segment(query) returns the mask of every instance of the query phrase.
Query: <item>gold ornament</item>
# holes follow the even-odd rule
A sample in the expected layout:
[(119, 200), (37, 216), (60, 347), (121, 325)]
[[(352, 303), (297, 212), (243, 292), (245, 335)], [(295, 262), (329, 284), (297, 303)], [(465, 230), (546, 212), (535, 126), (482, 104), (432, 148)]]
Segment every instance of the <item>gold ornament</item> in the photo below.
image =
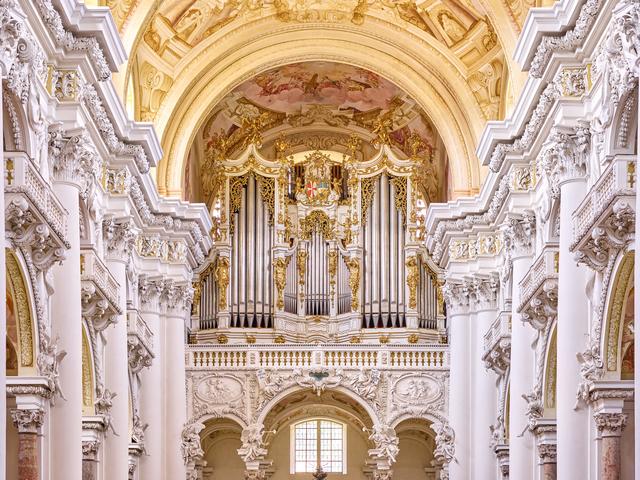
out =
[(407, 268), (406, 279), (407, 286), (409, 287), (409, 308), (416, 309), (417, 305), (417, 289), (419, 281), (419, 276), (417, 258), (414, 256), (408, 258), (405, 264)]
[(419, 338), (418, 334), (414, 333), (408, 337), (408, 343), (413, 344), (417, 344), (419, 340)]
[(229, 259), (225, 257), (218, 257), (215, 270), (214, 275), (218, 289), (218, 310), (224, 310), (227, 308), (227, 290), (229, 283)]
[(286, 341), (284, 336), (280, 335), (274, 339), (274, 343), (279, 344), (284, 344)]
[(223, 334), (219, 334), (217, 337), (217, 342), (220, 344), (226, 344), (228, 343), (228, 339), (227, 335)]
[(331, 249), (328, 253), (328, 267), (330, 288), (331, 304), (333, 307), (334, 303), (335, 289), (336, 281), (337, 265), (338, 253), (336, 249)]
[(359, 307), (359, 294), (360, 272), (360, 261), (358, 257), (353, 256), (344, 260), (349, 272), (349, 284), (351, 291), (352, 296), (351, 303), (352, 311), (357, 311)]
[(297, 253), (297, 264), (298, 282), (300, 289), (300, 300), (303, 301), (304, 299), (304, 289), (306, 273), (307, 251), (300, 249)]
[(275, 284), (277, 291), (277, 300), (276, 305), (279, 310), (282, 310), (284, 307), (284, 290), (286, 286), (286, 272), (290, 257), (279, 257), (274, 260), (274, 276)]

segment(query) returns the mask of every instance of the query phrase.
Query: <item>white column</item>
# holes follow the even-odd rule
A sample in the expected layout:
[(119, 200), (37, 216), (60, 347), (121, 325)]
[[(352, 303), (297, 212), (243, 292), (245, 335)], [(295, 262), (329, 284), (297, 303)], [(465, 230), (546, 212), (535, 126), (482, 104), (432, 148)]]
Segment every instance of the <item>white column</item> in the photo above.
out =
[(149, 424), (145, 434), (145, 448), (147, 454), (142, 456), (140, 460), (140, 479), (164, 480), (163, 458), (166, 456), (163, 450), (164, 424), (163, 410), (165, 400), (164, 396), (163, 371), (165, 363), (163, 352), (164, 335), (159, 313), (159, 305), (157, 284), (140, 280), (140, 297), (141, 315), (153, 335), (153, 348), (154, 358), (151, 366), (141, 372), (142, 386), (140, 397), (140, 409), (143, 422)]
[(164, 321), (164, 348), (165, 360), (164, 383), (165, 387), (164, 392), (166, 399), (164, 415), (165, 423), (165, 441), (164, 450), (166, 463), (165, 470), (167, 479), (182, 479), (186, 477), (186, 470), (181, 451), (182, 431), (186, 422), (186, 390), (185, 363), (185, 320), (189, 314), (188, 310), (190, 303), (188, 299), (190, 288), (186, 286), (178, 287), (174, 286), (163, 292), (163, 298), (166, 303), (166, 310)]
[(473, 324), (471, 369), (473, 385), (473, 391), (472, 398), (477, 399), (472, 404), (472, 424), (473, 434), (472, 453), (473, 477), (480, 479), (493, 479), (496, 475), (496, 464), (494, 452), (490, 445), (491, 434), (489, 428), (493, 424), (495, 416), (497, 397), (495, 374), (486, 368), (482, 359), (484, 351), (484, 336), (491, 327), (497, 316), (496, 307), (497, 281), (485, 281), (480, 284), (481, 288), (477, 289), (476, 297), (479, 301), (476, 308), (476, 318)]
[(132, 223), (127, 220), (117, 220), (109, 219), (104, 221), (104, 236), (106, 251), (107, 267), (119, 285), (118, 292), (119, 306), (122, 312), (118, 317), (117, 322), (105, 331), (106, 343), (104, 355), (105, 371), (105, 384), (106, 388), (117, 395), (112, 399), (111, 418), (113, 429), (117, 435), (107, 431), (104, 446), (104, 457), (106, 478), (116, 480), (128, 478), (128, 448), (130, 440), (129, 423), (129, 392), (127, 330), (127, 279), (126, 268), (129, 261), (135, 238), (135, 234)]
[(53, 184), (56, 195), (68, 213), (67, 239), (70, 245), (63, 263), (52, 267), (53, 283), (55, 290), (51, 298), (52, 339), (57, 342), (58, 352), (65, 351), (66, 355), (61, 363), (59, 370), (59, 380), (66, 399), (58, 398), (55, 407), (51, 409), (51, 437), (50, 442), (51, 476), (52, 480), (82, 480), (82, 331), (80, 267), (79, 210), (79, 187), (73, 180), (62, 180)]
[(455, 434), (455, 460), (449, 464), (449, 480), (468, 480), (470, 476), (470, 438), (469, 401), (470, 397), (469, 378), (470, 339), (469, 338), (470, 326), (468, 308), (468, 296), (466, 296), (466, 290), (459, 285), (446, 282), (445, 287), (445, 294), (447, 298), (448, 308), (450, 355), (449, 414), (449, 423)]
[(587, 408), (574, 409), (577, 389), (581, 379), (579, 365), (576, 359), (576, 353), (584, 350), (587, 336), (589, 332), (588, 321), (588, 307), (585, 291), (587, 277), (585, 267), (577, 265), (570, 250), (572, 231), (572, 214), (581, 202), (586, 193), (586, 181), (582, 177), (578, 180), (567, 181), (561, 185), (559, 267), (557, 338), (557, 474), (558, 479), (571, 478), (588, 478), (588, 462), (575, 459), (587, 459), (589, 452), (589, 421)]
[[(634, 444), (635, 454), (635, 478), (640, 478), (640, 401), (634, 401), (634, 430), (635, 440)], [(640, 267), (640, 245), (636, 234), (635, 241), (635, 253), (634, 284), (636, 287), (634, 290), (634, 310), (636, 317), (640, 312), (640, 286)], [(640, 165), (640, 155), (636, 160), (636, 211), (635, 226), (640, 225), (640, 176), (638, 173), (638, 165)], [(636, 125), (638, 125), (637, 131), (636, 150), (640, 153), (640, 102), (638, 102), (638, 108)], [(640, 399), (640, 375), (635, 375), (634, 379), (634, 398)], [(640, 352), (640, 333), (634, 336), (634, 352)], [(634, 355), (634, 372), (640, 372), (640, 354)]]
[(534, 352), (531, 346), (533, 339), (534, 333), (530, 326), (521, 320), (521, 316), (517, 311), (520, 296), (518, 285), (530, 267), (532, 259), (528, 251), (521, 249), (515, 249), (513, 255), (512, 280), (513, 284), (511, 349), (509, 427), (509, 478), (526, 480), (533, 478), (534, 466), (534, 439), (532, 434), (528, 432), (523, 433), (527, 424), (526, 409), (527, 404), (522, 395), (530, 393), (533, 384), (534, 372)]

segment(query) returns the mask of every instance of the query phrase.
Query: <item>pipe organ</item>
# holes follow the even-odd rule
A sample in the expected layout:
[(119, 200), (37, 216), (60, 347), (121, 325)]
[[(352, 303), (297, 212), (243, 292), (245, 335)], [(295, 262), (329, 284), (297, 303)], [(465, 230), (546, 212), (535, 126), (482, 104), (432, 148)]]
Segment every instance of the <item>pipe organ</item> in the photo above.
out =
[(350, 156), (313, 150), (297, 161), (286, 157), (281, 147), (275, 160), (264, 158), (253, 145), (249, 145), (243, 155), (235, 160), (217, 159), (210, 203), (214, 227), (215, 249), (207, 268), (200, 272), (197, 287), (197, 321), (201, 330), (242, 328), (255, 329), (273, 329), (284, 334), (305, 335), (315, 329), (325, 335), (341, 336), (360, 329), (444, 329), (444, 311), (437, 271), (420, 240), (421, 234), (415, 206), (426, 198), (417, 181), (416, 166), (412, 160), (398, 159), (388, 147), (382, 146), (378, 155), (369, 161), (356, 162), (354, 150)]

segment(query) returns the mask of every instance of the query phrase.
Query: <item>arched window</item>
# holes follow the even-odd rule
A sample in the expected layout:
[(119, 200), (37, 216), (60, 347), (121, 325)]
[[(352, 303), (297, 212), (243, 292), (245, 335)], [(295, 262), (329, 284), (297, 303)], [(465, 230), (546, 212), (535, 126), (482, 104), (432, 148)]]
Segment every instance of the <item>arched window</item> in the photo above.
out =
[(325, 472), (346, 474), (346, 424), (324, 419), (313, 419), (294, 424), (291, 428), (291, 474), (314, 472), (320, 465)]

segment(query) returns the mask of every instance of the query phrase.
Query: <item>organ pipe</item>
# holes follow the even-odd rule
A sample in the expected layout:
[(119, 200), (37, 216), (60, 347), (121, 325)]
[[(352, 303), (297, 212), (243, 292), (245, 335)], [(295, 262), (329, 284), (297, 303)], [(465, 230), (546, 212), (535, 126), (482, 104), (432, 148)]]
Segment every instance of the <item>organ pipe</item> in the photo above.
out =
[[(304, 199), (307, 182), (305, 165), (297, 165), (289, 171), (289, 182), (285, 182), (285, 205), (278, 206), (283, 218), (273, 224), (274, 199), (282, 198), (275, 190), (281, 186), (274, 177), (267, 178), (252, 172), (228, 177), (230, 198), (223, 207), (230, 223), (223, 254), (227, 258), (228, 308), (220, 308), (214, 265), (216, 260), (200, 274), (200, 329), (219, 328), (218, 316), (223, 313), (229, 317), (229, 326), (233, 328), (272, 328), (277, 309), (291, 318), (360, 315), (362, 328), (391, 328), (406, 327), (408, 315), (413, 320), (417, 314), (418, 327), (432, 329), (438, 327), (438, 279), (422, 256), (427, 254), (413, 243), (407, 246), (407, 177), (395, 177), (388, 173), (375, 173), (362, 176), (356, 168), (352, 170), (356, 187), (347, 189), (346, 169), (331, 166), (331, 188), (319, 181), (315, 185), (324, 190), (323, 204), (307, 204)], [(348, 219), (348, 227), (355, 225), (358, 218), (360, 231), (354, 244), (337, 225)], [(407, 258), (412, 268), (411, 285), (418, 285), (412, 289), (411, 306), (407, 297)], [(360, 184), (361, 201), (349, 198)], [(352, 302), (352, 288), (358, 288), (356, 303)], [(285, 224), (288, 233), (276, 235), (276, 226), (282, 231)], [(274, 276), (274, 261), (278, 275), (277, 288)], [(360, 274), (352, 277), (348, 265)], [(282, 307), (275, 308), (279, 298), (283, 299)], [(359, 279), (359, 284), (352, 282), (354, 278)]]

